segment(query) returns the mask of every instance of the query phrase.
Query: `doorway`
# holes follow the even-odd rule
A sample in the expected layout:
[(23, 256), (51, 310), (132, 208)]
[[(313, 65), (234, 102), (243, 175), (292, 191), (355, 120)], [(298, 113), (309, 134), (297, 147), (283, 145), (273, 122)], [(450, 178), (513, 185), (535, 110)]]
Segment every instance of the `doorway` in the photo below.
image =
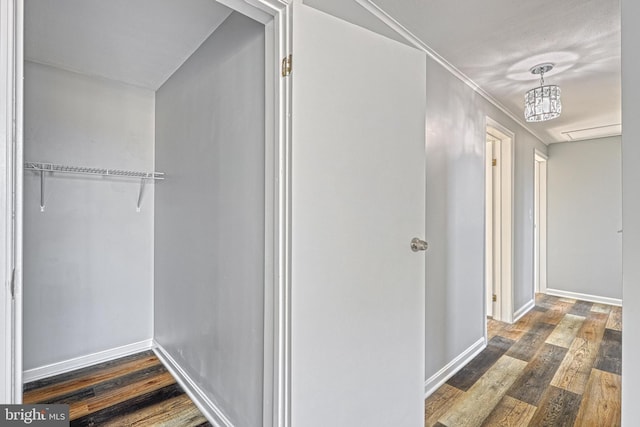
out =
[(494, 120), (487, 118), (486, 131), (485, 164), (485, 299), (486, 315), (500, 321), (511, 323), (513, 319), (512, 284), (512, 214), (513, 148), (514, 134)]
[(547, 268), (546, 264), (547, 254), (547, 156), (535, 149), (534, 156), (534, 293), (546, 293), (547, 283)]
[[(233, 0), (219, 1), (229, 8), (229, 13), (246, 23), (251, 20), (254, 28), (261, 25), (263, 38), (256, 42), (260, 54), (257, 69), (264, 67), (256, 87), (265, 93), (264, 111), (256, 127), (264, 136), (264, 159), (257, 159), (264, 171), (254, 193), (264, 196), (262, 211), (254, 211), (265, 226), (254, 233), (263, 241), (264, 262), (256, 267), (264, 284), (264, 302), (255, 305), (264, 329), (264, 345), (256, 351), (256, 371), (264, 372), (261, 390), (253, 392), (259, 396), (255, 417), (265, 425), (277, 425), (288, 417), (289, 390), (287, 381), (289, 368), (288, 317), (288, 272), (283, 272), (289, 257), (288, 248), (281, 244), (289, 227), (286, 209), (289, 189), (280, 183), (288, 181), (288, 154), (290, 139), (290, 121), (287, 112), (290, 107), (290, 82), (279, 75), (281, 58), (287, 57), (290, 47), (289, 32), (290, 8), (278, 1), (245, 2)], [(0, 50), (0, 79), (8, 92), (1, 102), (9, 108), (0, 108), (3, 123), (14, 123), (13, 128), (0, 128), (4, 138), (0, 142), (8, 155), (0, 157), (0, 170), (12, 179), (3, 184), (0, 199), (11, 202), (0, 204), (0, 221), (11, 227), (12, 235), (6, 237), (7, 245), (0, 254), (3, 260), (11, 256), (11, 263), (0, 265), (0, 274), (12, 278), (14, 293), (0, 293), (0, 304), (8, 308), (4, 323), (0, 324), (0, 342), (2, 346), (0, 385), (0, 401), (20, 404), (22, 397), (23, 368), (22, 335), (23, 262), (21, 257), (23, 238), (23, 177), (24, 146), (22, 118), (24, 62), (23, 41), (24, 2), (20, 0), (1, 0), (1, 38), (8, 41)], [(29, 72), (56, 78), (61, 76), (80, 85), (95, 87), (115, 86), (112, 80), (76, 74), (32, 61)], [(113, 348), (90, 350), (86, 356), (62, 355), (55, 367), (63, 369), (71, 366), (65, 362), (87, 361), (95, 355), (103, 356), (130, 350), (129, 346), (114, 341)], [(136, 84), (117, 84), (127, 99), (145, 100), (145, 115), (154, 108), (149, 96), (132, 97), (127, 95), (142, 93)], [(141, 183), (137, 206), (123, 208), (123, 212), (140, 221), (154, 202), (144, 201), (143, 212), (139, 213), (143, 188)], [(47, 209), (46, 215), (52, 214), (63, 205), (60, 201), (63, 194), (60, 190)], [(117, 193), (120, 184), (102, 178), (104, 189)], [(40, 210), (35, 210), (44, 218), (44, 190), (40, 190)], [(80, 178), (65, 181), (67, 187), (81, 183)], [(154, 318), (147, 315), (143, 321), (150, 323)], [(156, 128), (149, 126), (146, 133), (153, 133)], [(30, 90), (35, 87), (32, 79), (28, 82)], [(111, 112), (119, 113), (117, 108), (111, 108)], [(108, 94), (118, 94), (118, 88)], [(95, 187), (102, 185), (94, 179)], [(119, 127), (110, 125), (109, 131)], [(150, 277), (154, 270), (147, 269)], [(103, 251), (107, 255), (116, 251)], [(84, 90), (75, 92), (86, 95)], [(127, 154), (126, 149), (117, 151)]]

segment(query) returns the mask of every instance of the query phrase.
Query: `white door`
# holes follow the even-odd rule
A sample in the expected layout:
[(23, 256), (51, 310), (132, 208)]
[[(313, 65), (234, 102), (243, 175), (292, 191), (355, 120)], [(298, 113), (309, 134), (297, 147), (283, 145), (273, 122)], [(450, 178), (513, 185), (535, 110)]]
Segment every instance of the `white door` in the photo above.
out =
[(414, 427), (424, 423), (425, 263), (426, 252), (413, 252), (409, 245), (413, 237), (425, 238), (425, 111), (426, 59), (423, 53), (300, 4), (295, 4), (293, 22), (292, 244), (292, 343), (292, 426), (351, 427), (355, 426)]

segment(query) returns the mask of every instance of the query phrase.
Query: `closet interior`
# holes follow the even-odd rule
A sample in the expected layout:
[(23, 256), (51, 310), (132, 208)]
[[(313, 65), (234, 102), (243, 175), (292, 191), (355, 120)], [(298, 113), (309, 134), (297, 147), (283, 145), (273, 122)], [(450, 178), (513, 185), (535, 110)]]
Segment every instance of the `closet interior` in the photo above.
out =
[(25, 382), (156, 346), (164, 358), (174, 364), (235, 425), (262, 425), (263, 410), (265, 239), (265, 25), (212, 0), (68, 0), (44, 1), (25, 1), (24, 126), (24, 280), (23, 361)]

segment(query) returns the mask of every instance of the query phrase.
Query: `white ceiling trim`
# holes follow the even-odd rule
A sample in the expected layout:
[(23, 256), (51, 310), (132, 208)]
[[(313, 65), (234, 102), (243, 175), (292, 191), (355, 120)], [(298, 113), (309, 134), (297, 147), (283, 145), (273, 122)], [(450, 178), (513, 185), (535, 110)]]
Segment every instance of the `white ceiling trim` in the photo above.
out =
[(485, 99), (505, 114), (546, 145), (549, 145), (542, 137), (529, 127), (521, 117), (515, 115), (496, 99), (430, 47), (371, 0), (354, 0), (361, 6), (417, 48), (423, 51), (435, 61)]

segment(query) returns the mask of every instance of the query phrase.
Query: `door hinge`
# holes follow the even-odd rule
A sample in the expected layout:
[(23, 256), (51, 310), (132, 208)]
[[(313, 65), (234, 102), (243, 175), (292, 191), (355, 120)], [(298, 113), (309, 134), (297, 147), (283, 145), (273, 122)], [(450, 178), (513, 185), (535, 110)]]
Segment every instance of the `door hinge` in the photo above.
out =
[(493, 159), (492, 162), (492, 166), (496, 166), (497, 164), (497, 159)]
[(292, 71), (292, 56), (291, 54), (286, 57), (282, 59), (282, 77), (286, 77), (290, 75)]
[(10, 291), (12, 300), (15, 299), (15, 268), (13, 268), (12, 271), (10, 285)]
[(492, 300), (493, 302), (497, 302), (497, 295), (495, 294), (492, 295)]

